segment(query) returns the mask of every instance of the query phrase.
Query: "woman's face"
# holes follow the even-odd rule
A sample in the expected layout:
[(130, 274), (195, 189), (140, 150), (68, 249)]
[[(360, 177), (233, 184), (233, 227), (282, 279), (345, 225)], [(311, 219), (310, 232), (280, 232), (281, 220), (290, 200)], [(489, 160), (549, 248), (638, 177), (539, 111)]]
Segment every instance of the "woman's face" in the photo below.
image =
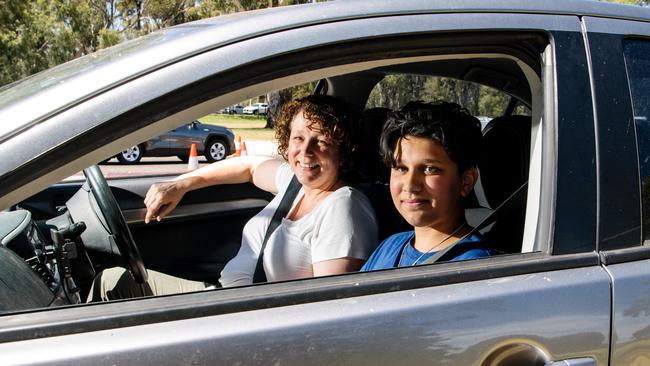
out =
[(396, 164), (391, 170), (390, 183), (390, 190), (394, 205), (407, 222), (415, 227), (430, 227), (442, 230), (456, 226), (464, 213), (461, 199), (471, 192), (475, 179), (475, 169), (468, 170), (461, 175), (458, 170), (458, 165), (452, 161), (442, 145), (428, 138), (406, 136), (398, 141), (394, 156)]
[(288, 146), (288, 159), (293, 171), (300, 183), (304, 186), (313, 189), (330, 190), (339, 182), (339, 152), (338, 147), (333, 145), (329, 139), (319, 130), (317, 124), (309, 128), (309, 121), (305, 119), (302, 111), (299, 111), (294, 117), (291, 123), (291, 129)]

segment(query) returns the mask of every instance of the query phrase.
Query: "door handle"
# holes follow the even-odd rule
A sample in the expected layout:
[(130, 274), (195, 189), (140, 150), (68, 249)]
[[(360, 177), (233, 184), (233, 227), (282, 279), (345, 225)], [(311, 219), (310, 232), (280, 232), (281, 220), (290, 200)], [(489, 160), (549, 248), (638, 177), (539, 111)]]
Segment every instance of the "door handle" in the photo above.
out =
[(597, 366), (598, 363), (595, 359), (588, 357), (584, 358), (579, 358), (569, 359), (558, 361), (549, 361), (545, 363), (545, 366)]

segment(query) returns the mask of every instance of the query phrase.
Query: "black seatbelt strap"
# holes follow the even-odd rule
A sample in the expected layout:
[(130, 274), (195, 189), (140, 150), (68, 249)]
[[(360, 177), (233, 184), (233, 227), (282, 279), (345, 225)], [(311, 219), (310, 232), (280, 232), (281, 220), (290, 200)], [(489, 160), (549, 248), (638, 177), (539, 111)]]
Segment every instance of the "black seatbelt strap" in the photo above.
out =
[(451, 253), (453, 248), (460, 242), (467, 237), (469, 237), (485, 227), (493, 223), (497, 220), (504, 214), (511, 211), (516, 207), (516, 204), (521, 202), (526, 199), (527, 187), (528, 182), (524, 182), (520, 187), (503, 202), (499, 206), (468, 233), (455, 243), (431, 256), (422, 262), (421, 265), (434, 263), (437, 261), (448, 260), (452, 259), (458, 255), (458, 253)]
[(256, 266), (253, 278), (253, 283), (267, 282), (267, 278), (264, 270), (263, 261), (264, 251), (269, 238), (281, 222), (282, 218), (287, 215), (291, 207), (292, 203), (301, 187), (301, 185), (294, 175), (282, 198), (280, 203), (273, 216), (269, 224), (261, 247)]

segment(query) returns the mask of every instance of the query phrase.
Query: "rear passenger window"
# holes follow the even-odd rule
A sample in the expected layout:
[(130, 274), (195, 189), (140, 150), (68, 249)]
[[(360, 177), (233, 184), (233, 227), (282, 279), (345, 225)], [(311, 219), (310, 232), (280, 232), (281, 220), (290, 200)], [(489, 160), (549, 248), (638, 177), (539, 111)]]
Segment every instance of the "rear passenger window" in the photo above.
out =
[[(366, 105), (366, 109), (379, 108), (387, 108), (393, 110), (398, 110), (410, 101), (418, 100), (428, 102), (434, 102), (443, 101), (456, 103), (468, 109), (468, 111), (479, 119), (483, 128), (491, 119), (504, 115), (511, 100), (510, 96), (504, 92), (487, 86), (467, 81), (444, 77), (408, 74), (389, 74), (377, 84), (371, 92)], [(530, 109), (523, 104), (517, 104), (513, 114), (530, 115)]]
[(639, 163), (639, 170), (642, 198), (642, 216), (643, 236), (644, 244), (650, 244), (650, 41), (636, 40), (627, 40), (624, 49), (635, 122)]
[[(530, 99), (530, 95), (519, 89), (511, 89), (510, 93), (488, 85), (510, 85), (501, 79), (516, 80), (519, 85), (530, 85), (517, 72), (517, 64), (512, 64), (512, 70), (502, 67), (500, 75), (494, 76), (487, 71), (481, 77), (485, 84), (439, 76), (408, 73), (406, 64), (401, 66), (399, 72), (393, 73), (386, 68), (379, 71), (385, 73), (369, 94), (363, 116), (364, 136), (373, 136), (377, 143), (388, 112), (399, 110), (412, 100), (433, 103), (444, 101), (459, 104), (480, 121), (483, 132), (483, 144), (478, 163), (480, 178), (473, 192), (464, 202), (466, 220), (472, 226), (477, 226), (494, 210), (516, 192), (523, 192), (512, 206), (509, 213), (492, 225), (482, 229), (481, 233), (493, 247), (504, 253), (535, 252), (531, 235), (525, 237), (527, 218), (526, 183), (529, 178), (532, 122), (531, 101), (517, 96)], [(388, 170), (378, 156), (376, 148), (361, 151), (362, 161), (366, 162), (359, 170), (365, 181), (389, 183)], [(389, 228), (386, 223), (395, 224), (403, 220), (399, 219), (380, 218), (380, 237), (385, 238), (381, 231)], [(445, 71), (432, 66), (425, 69), (432, 74)], [(508, 60), (494, 59), (493, 62), (500, 62), (507, 66)], [(531, 212), (528, 225), (535, 221)], [(418, 71), (420, 65), (412, 67)], [(472, 70), (483, 70), (477, 66)], [(379, 164), (368, 164), (373, 161)]]

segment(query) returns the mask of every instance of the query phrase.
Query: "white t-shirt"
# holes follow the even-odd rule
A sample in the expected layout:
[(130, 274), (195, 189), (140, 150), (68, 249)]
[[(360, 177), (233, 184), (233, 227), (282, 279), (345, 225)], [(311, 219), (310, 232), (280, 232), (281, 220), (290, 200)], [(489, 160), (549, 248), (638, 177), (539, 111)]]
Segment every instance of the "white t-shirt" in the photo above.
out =
[[(377, 245), (377, 227), (373, 209), (365, 195), (356, 189), (346, 186), (332, 193), (320, 202), (312, 211), (295, 221), (283, 218), (281, 223), (270, 236), (265, 249), (263, 263), (268, 282), (313, 277), (312, 263), (346, 257), (366, 260)], [(227, 263), (223, 270), (219, 281), (223, 287), (246, 285), (251, 284), (260, 250), (268, 225), (280, 202), (293, 176), (291, 168), (285, 163), (280, 166), (276, 175), (276, 186), (280, 191), (272, 201), (246, 224), (243, 231), (241, 247), (237, 255)], [(302, 187), (292, 204), (292, 210), (304, 194)]]

